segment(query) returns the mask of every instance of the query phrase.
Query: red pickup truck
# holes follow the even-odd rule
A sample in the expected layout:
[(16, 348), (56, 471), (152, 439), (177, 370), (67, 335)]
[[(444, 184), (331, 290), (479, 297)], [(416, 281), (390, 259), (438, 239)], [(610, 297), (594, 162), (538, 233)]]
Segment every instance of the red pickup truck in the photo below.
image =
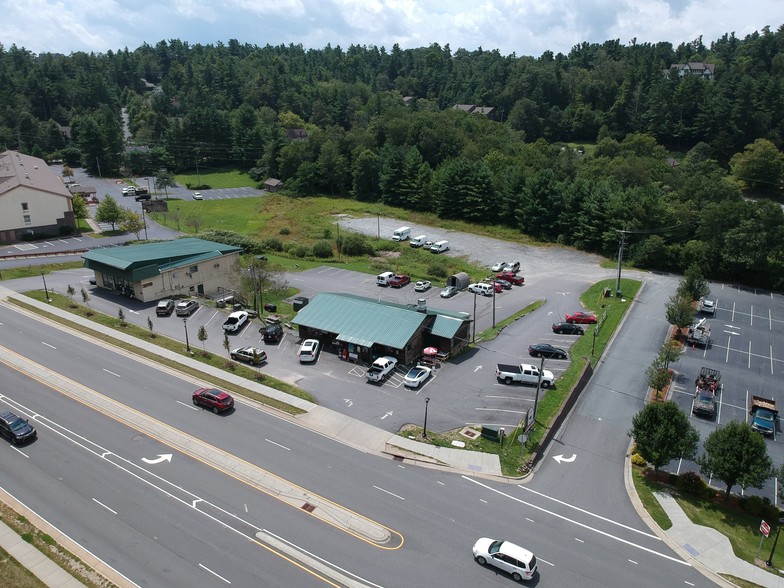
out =
[(406, 275), (396, 275), (389, 280), (389, 285), (393, 288), (400, 288), (405, 285), (411, 282), (410, 276)]
[(497, 274), (496, 278), (500, 280), (504, 280), (514, 285), (524, 285), (524, 277), (511, 272), (503, 272)]

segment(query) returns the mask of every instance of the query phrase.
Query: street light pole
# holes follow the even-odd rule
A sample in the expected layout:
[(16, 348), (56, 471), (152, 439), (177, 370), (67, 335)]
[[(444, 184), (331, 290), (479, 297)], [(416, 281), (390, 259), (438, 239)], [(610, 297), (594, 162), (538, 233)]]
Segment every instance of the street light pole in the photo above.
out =
[(142, 202), (142, 210), (143, 224), (145, 236), (145, 240), (148, 240), (147, 227), (146, 223), (145, 208), (144, 202)]
[(776, 536), (768, 559), (764, 564), (768, 567), (772, 567), (773, 565), (772, 559), (777, 543), (781, 529), (783, 523), (784, 525), (784, 517), (779, 519), (779, 524), (777, 530)]
[(187, 326), (187, 318), (183, 318), (184, 328), (185, 326), (186, 346), (186, 350), (190, 355), (191, 351), (189, 344), (189, 340)]
[(44, 272), (42, 269), (41, 274), (45, 290), (45, 298), (46, 302), (51, 302), (51, 300), (48, 293), (48, 290), (45, 278)]
[(428, 406), (430, 399), (431, 398), (427, 397), (425, 399), (425, 414), (424, 419), (423, 434), (423, 438), (427, 439), (427, 424)]
[(541, 384), (543, 375), (544, 357), (542, 357), (540, 362), (539, 375), (537, 385), (533, 410), (533, 415), (532, 422), (536, 421), (536, 417), (538, 405), (538, 401), (541, 388)]
[(476, 298), (477, 294), (478, 293), (474, 292), (473, 310), (472, 333), (472, 343), (475, 343), (476, 317)]

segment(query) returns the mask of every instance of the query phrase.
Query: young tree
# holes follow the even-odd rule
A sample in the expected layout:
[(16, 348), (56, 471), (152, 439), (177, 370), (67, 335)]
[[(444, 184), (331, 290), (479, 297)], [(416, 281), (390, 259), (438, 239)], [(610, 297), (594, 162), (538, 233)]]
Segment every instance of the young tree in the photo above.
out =
[(680, 457), (691, 459), (696, 454), (700, 435), (674, 401), (660, 403), (652, 403), (647, 405), (633, 417), (632, 426), (629, 434), (635, 441), (639, 454), (654, 466), (655, 471), (672, 460)]
[(125, 327), (127, 323), (126, 324), (125, 315), (123, 310), (120, 306), (118, 309), (118, 318), (120, 322), (120, 326)]
[(773, 474), (772, 461), (768, 454), (764, 438), (753, 430), (748, 423), (735, 421), (731, 422), (709, 434), (704, 443), (705, 454), (696, 460), (704, 476), (717, 478), (726, 484), (725, 498), (729, 497), (732, 487), (738, 484), (744, 489), (750, 487), (761, 488), (767, 479)]
[(201, 217), (198, 215), (194, 215), (187, 218), (185, 222), (186, 226), (192, 227), (194, 229), (194, 233), (198, 234), (199, 230), (203, 223)]
[(74, 296), (76, 292), (74, 288), (69, 284), (66, 291), (67, 295), (73, 304), (73, 296)]
[(150, 335), (151, 338), (155, 336), (154, 330), (153, 327), (153, 323), (150, 317), (148, 315), (147, 319), (147, 323)]
[(666, 371), (669, 367), (669, 364), (677, 360), (680, 356), (681, 352), (681, 348), (677, 341), (673, 339), (667, 339), (662, 345), (657, 356), (657, 359)]
[(230, 356), (230, 342), (227, 333), (224, 332), (223, 346), (229, 356)]
[(124, 214), (123, 210), (112, 196), (107, 194), (97, 208), (95, 218), (96, 222), (103, 223), (110, 223), (113, 231), (115, 229), (116, 224), (122, 220)]
[(699, 266), (695, 264), (691, 264), (687, 269), (678, 287), (677, 292), (678, 295), (692, 300), (697, 300), (708, 295), (710, 291), (709, 283), (705, 279)]
[(85, 288), (81, 288), (81, 294), (83, 302), (89, 308), (90, 295), (89, 294)]
[(120, 231), (134, 233), (138, 241), (139, 240), (141, 231), (144, 229), (144, 223), (140, 215), (133, 211), (127, 210), (124, 213), (120, 222)]
[(670, 374), (668, 368), (664, 366), (664, 365), (658, 356), (646, 370), (646, 375), (648, 379), (648, 385), (654, 390), (661, 391), (666, 387), (670, 379)]
[(208, 339), (208, 335), (205, 326), (201, 325), (198, 330), (197, 335), (198, 340), (202, 343), (204, 352), (206, 353), (206, 340)]
[(692, 301), (687, 297), (676, 294), (674, 294), (666, 305), (666, 318), (669, 323), (682, 329), (689, 326), (693, 323), (695, 315), (695, 310), (692, 306)]
[(83, 196), (77, 194), (72, 197), (72, 206), (75, 218), (80, 219), (87, 218), (88, 214), (88, 208), (85, 200)]

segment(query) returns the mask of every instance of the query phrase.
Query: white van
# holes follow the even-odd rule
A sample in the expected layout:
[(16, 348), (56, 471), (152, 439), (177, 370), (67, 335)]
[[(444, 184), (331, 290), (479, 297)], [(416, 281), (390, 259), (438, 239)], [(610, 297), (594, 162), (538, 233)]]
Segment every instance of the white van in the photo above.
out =
[(427, 236), (425, 235), (420, 235), (416, 237), (415, 237), (410, 240), (410, 246), (414, 248), (416, 248), (424, 246), (427, 240)]
[(449, 250), (449, 244), (447, 240), (436, 241), (430, 248), (431, 253), (441, 253)]
[(377, 277), (377, 285), (382, 286), (388, 286), (391, 279), (395, 276), (394, 272), (389, 271), (381, 273)]
[(410, 238), (411, 232), (411, 227), (401, 227), (393, 232), (392, 241), (404, 241)]

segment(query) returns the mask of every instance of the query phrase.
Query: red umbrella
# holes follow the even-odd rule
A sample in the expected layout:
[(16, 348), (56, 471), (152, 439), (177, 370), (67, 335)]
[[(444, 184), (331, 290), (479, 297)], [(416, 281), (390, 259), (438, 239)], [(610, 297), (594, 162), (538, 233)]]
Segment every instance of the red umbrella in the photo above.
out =
[(429, 356), (433, 356), (437, 355), (438, 351), (437, 348), (430, 346), (432, 347), (428, 347), (423, 350), (423, 354)]

